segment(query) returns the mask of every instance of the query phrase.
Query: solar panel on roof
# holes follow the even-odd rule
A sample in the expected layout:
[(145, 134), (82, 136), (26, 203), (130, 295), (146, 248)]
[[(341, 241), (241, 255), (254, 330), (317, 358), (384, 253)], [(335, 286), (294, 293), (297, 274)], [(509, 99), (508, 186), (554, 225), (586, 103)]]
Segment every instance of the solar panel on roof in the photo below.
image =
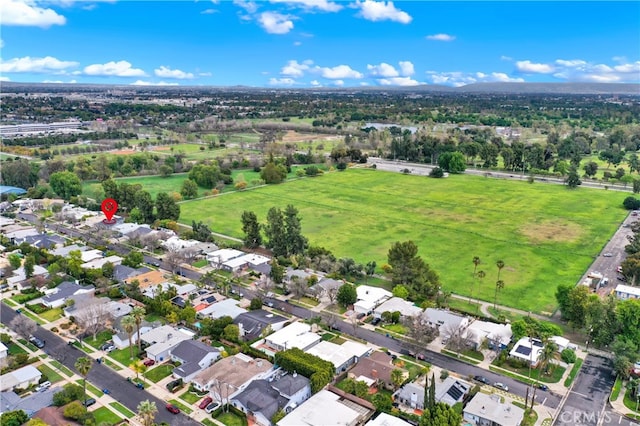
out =
[(454, 385), (455, 386), (450, 387), (448, 391), (447, 390), (447, 394), (451, 396), (454, 400), (458, 400), (463, 394), (463, 393), (459, 388)]
[(531, 351), (531, 348), (524, 346), (521, 345), (516, 348), (515, 352), (523, 355), (526, 356), (530, 355)]

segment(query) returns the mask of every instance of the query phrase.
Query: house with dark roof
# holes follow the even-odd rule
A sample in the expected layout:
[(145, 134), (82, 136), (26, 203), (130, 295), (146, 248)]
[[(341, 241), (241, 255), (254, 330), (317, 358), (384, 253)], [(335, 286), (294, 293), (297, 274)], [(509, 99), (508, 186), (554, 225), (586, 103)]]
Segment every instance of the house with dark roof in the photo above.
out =
[(94, 293), (95, 289), (92, 285), (83, 286), (74, 282), (66, 281), (63, 282), (53, 289), (45, 291), (48, 294), (40, 299), (41, 303), (50, 308), (56, 308), (65, 304), (67, 300), (73, 296), (84, 294)]
[(238, 408), (249, 416), (254, 423), (263, 426), (271, 426), (272, 424), (270, 420), (277, 411), (282, 410), (287, 414), (311, 396), (310, 380), (301, 375), (295, 374), (286, 374), (281, 376), (277, 373), (268, 380), (254, 380), (241, 392), (234, 397), (231, 401), (234, 407)]
[(375, 351), (370, 356), (361, 358), (349, 372), (348, 376), (356, 380), (364, 381), (371, 384), (371, 386), (376, 386), (380, 384), (384, 385), (388, 389), (392, 389), (394, 385), (391, 379), (391, 371), (397, 368), (392, 363), (392, 357), (383, 352), (379, 351)]
[(34, 392), (23, 398), (22, 399), (19, 395), (12, 391), (0, 392), (0, 413), (19, 410), (23, 410), (30, 417), (43, 408), (48, 407), (53, 405), (53, 395), (61, 390), (59, 387), (53, 387), (41, 392)]
[(172, 361), (181, 363), (181, 365), (173, 370), (174, 377), (183, 379), (184, 382), (188, 383), (199, 373), (206, 368), (212, 365), (220, 356), (220, 351), (199, 341), (193, 340), (186, 340), (181, 342), (174, 348), (170, 352)]
[(24, 237), (21, 241), (16, 240), (16, 243), (19, 244), (25, 242), (31, 245), (31, 246), (39, 248), (52, 249), (63, 246), (65, 242), (64, 238), (56, 235), (41, 234), (37, 235), (33, 235)]
[(112, 278), (117, 281), (123, 281), (128, 278), (136, 276), (151, 271), (151, 269), (144, 267), (138, 268), (138, 269), (130, 267), (125, 265), (120, 264), (114, 266), (113, 274)]
[(289, 320), (286, 318), (261, 309), (241, 313), (234, 320), (234, 324), (238, 325), (241, 337), (245, 340), (252, 340), (260, 336), (263, 330), (270, 326), (272, 331), (277, 331), (283, 328), (284, 324)]
[[(436, 381), (436, 402), (442, 402), (452, 406), (458, 402), (462, 402), (465, 396), (471, 388), (471, 384), (459, 379), (453, 377), (449, 377), (444, 381)], [(407, 384), (393, 394), (394, 400), (408, 407), (421, 410), (424, 409), (424, 385), (414, 382)]]

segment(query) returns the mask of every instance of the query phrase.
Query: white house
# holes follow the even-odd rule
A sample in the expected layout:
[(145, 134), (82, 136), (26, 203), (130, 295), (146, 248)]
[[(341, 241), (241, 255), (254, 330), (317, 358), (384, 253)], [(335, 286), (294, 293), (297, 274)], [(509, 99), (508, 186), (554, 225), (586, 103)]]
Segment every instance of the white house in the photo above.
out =
[(478, 392), (465, 407), (463, 411), (463, 417), (465, 421), (475, 425), (486, 426), (484, 425), (509, 426), (519, 426), (524, 418), (524, 410), (507, 401), (502, 403), (500, 395), (495, 394), (489, 395)]
[(26, 366), (0, 376), (0, 391), (10, 391), (18, 388), (23, 389), (27, 388), (31, 385), (38, 383), (42, 375), (43, 374), (32, 365), (26, 365)]
[(265, 338), (265, 344), (267, 345), (275, 351), (280, 351), (293, 348), (298, 348), (304, 351), (318, 343), (321, 339), (321, 336), (316, 333), (311, 332), (311, 326), (302, 322), (295, 322), (270, 335)]
[(640, 298), (640, 287), (634, 287), (626, 285), (618, 284), (615, 289), (615, 294), (617, 298), (622, 300), (631, 299), (635, 299)]
[(189, 383), (197, 374), (214, 363), (220, 356), (220, 351), (199, 341), (191, 340), (183, 340), (176, 347), (172, 349), (170, 353), (172, 361), (182, 363), (179, 367), (174, 368), (173, 372), (173, 376), (177, 378), (182, 378), (185, 383)]
[(388, 299), (392, 297), (392, 293), (382, 288), (365, 285), (356, 286), (357, 296), (357, 301), (354, 305), (354, 310), (358, 313), (368, 314), (373, 312), (374, 308)]
[(502, 349), (506, 349), (512, 338), (511, 324), (501, 324), (485, 321), (475, 320), (468, 327), (466, 337), (467, 341), (478, 349), (486, 339), (488, 342), (490, 348)]
[(401, 298), (397, 297), (393, 297), (376, 307), (373, 312), (373, 316), (376, 318), (381, 318), (383, 312), (400, 312), (402, 317), (411, 317), (416, 316), (422, 314), (423, 310), (412, 303)]
[(463, 334), (469, 324), (469, 318), (458, 315), (446, 310), (427, 308), (423, 315), (423, 320), (429, 325), (438, 329), (441, 337), (445, 342), (453, 333)]
[(540, 340), (524, 336), (516, 342), (508, 356), (530, 363), (533, 368), (538, 364), (539, 358), (544, 346)]
[(74, 282), (66, 281), (63, 282), (53, 289), (45, 290), (45, 296), (38, 300), (42, 304), (49, 308), (57, 308), (64, 305), (68, 299), (74, 296), (84, 294), (94, 293), (95, 289), (92, 285), (82, 286)]
[(212, 398), (217, 401), (224, 400), (225, 403), (244, 390), (251, 381), (265, 378), (271, 375), (273, 364), (264, 359), (255, 359), (239, 352), (238, 354), (224, 358), (197, 374), (192, 381), (194, 388), (201, 392), (205, 391), (209, 391)]
[(96, 259), (102, 258), (104, 257), (102, 252), (101, 251), (96, 249), (91, 249), (93, 250), (89, 250), (83, 251), (81, 253), (81, 258), (82, 262), (86, 263)]
[(276, 424), (279, 426), (324, 426), (331, 425), (354, 426), (362, 422), (370, 413), (365, 408), (360, 406), (349, 400), (345, 400), (339, 395), (328, 390), (321, 390), (303, 403), (297, 408), (287, 415)]
[(412, 426), (411, 424), (405, 421), (398, 417), (385, 413), (380, 413), (376, 418), (367, 422), (365, 426)]
[(221, 249), (208, 253), (207, 254), (207, 260), (211, 265), (213, 267), (217, 269), (221, 269), (223, 264), (228, 261), (232, 259), (237, 258), (244, 255), (245, 253), (241, 251), (234, 249)]
[[(119, 332), (111, 337), (113, 341), (115, 346), (119, 349), (125, 348), (129, 346), (129, 337), (128, 335), (120, 324), (121, 318), (117, 318), (112, 327)], [(140, 326), (140, 334), (141, 336), (149, 332), (155, 328), (159, 326), (159, 323), (150, 323), (143, 321)], [(137, 329), (134, 328), (131, 338), (132, 345), (137, 343)]]
[(0, 342), (0, 368), (2, 368), (6, 366), (8, 359), (7, 361), (8, 353), (8, 348), (4, 344)]
[(183, 341), (192, 339), (195, 334), (184, 329), (180, 328), (176, 328), (169, 326), (160, 326), (162, 327), (155, 328), (140, 336), (140, 340), (150, 346), (146, 348), (147, 357), (157, 362), (162, 362), (170, 357), (170, 351)]
[(228, 316), (234, 319), (243, 313), (247, 312), (247, 310), (238, 306), (240, 302), (234, 299), (230, 298), (212, 304), (205, 308), (198, 311), (197, 313), (198, 317), (202, 318), (209, 317), (215, 319), (220, 318), (224, 316)]
[(115, 266), (120, 265), (124, 259), (119, 256), (113, 255), (112, 256), (97, 258), (82, 264), (81, 267), (85, 269), (101, 269), (105, 264), (110, 263)]
[[(16, 286), (20, 291), (31, 286), (27, 280), (26, 274), (23, 266), (13, 272), (13, 276), (7, 278), (7, 285), (10, 287)], [(45, 277), (45, 278), (49, 275), (47, 269), (46, 269), (39, 265), (34, 265), (33, 277), (40, 276)]]
[(557, 352), (561, 352), (566, 349), (571, 349), (575, 350), (578, 348), (570, 342), (569, 339), (565, 338), (561, 336), (553, 336), (549, 338), (549, 340), (555, 343), (558, 347)]
[(347, 341), (339, 345), (326, 341), (322, 341), (317, 344), (306, 351), (308, 353), (317, 356), (322, 359), (331, 362), (334, 366), (337, 373), (347, 370), (348, 367), (358, 362), (359, 359), (366, 356), (372, 352), (372, 348), (360, 343), (352, 341)]

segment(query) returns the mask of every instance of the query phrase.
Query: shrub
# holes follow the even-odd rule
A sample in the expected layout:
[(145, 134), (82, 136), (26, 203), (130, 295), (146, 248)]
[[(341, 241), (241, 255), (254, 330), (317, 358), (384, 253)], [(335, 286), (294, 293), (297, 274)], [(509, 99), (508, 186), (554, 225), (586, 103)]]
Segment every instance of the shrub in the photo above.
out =
[(575, 362), (577, 358), (574, 350), (567, 348), (568, 349), (564, 349), (561, 353), (561, 359), (566, 363), (570, 364)]
[(444, 380), (449, 377), (449, 373), (448, 370), (443, 369), (441, 372), (440, 377), (441, 380)]
[(57, 327), (52, 327), (51, 330), (51, 332), (56, 333), (59, 331)]
[(86, 408), (78, 401), (73, 401), (64, 408), (63, 415), (65, 418), (69, 418), (75, 420), (82, 418), (86, 412)]
[(443, 169), (439, 167), (434, 167), (429, 174), (430, 177), (435, 178), (440, 178), (444, 177), (444, 173)]
[(78, 385), (70, 383), (64, 386), (62, 391), (55, 393), (53, 397), (53, 404), (58, 407), (63, 406), (67, 404), (72, 401), (79, 400), (83, 397), (83, 388)]

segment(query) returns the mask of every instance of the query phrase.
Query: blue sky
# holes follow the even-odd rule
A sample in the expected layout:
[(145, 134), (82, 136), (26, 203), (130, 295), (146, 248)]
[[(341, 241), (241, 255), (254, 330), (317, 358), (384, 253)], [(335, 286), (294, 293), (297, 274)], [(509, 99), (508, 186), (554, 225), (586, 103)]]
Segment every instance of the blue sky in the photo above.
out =
[(272, 87), (346, 87), (433, 84), (456, 86), (478, 82), (513, 81), (540, 82), (640, 82), (640, 2), (518, 2), (450, 2), (358, 0), (348, 1), (313, 0), (227, 1), (146, 1), (0, 0), (0, 81), (116, 84), (249, 86)]

